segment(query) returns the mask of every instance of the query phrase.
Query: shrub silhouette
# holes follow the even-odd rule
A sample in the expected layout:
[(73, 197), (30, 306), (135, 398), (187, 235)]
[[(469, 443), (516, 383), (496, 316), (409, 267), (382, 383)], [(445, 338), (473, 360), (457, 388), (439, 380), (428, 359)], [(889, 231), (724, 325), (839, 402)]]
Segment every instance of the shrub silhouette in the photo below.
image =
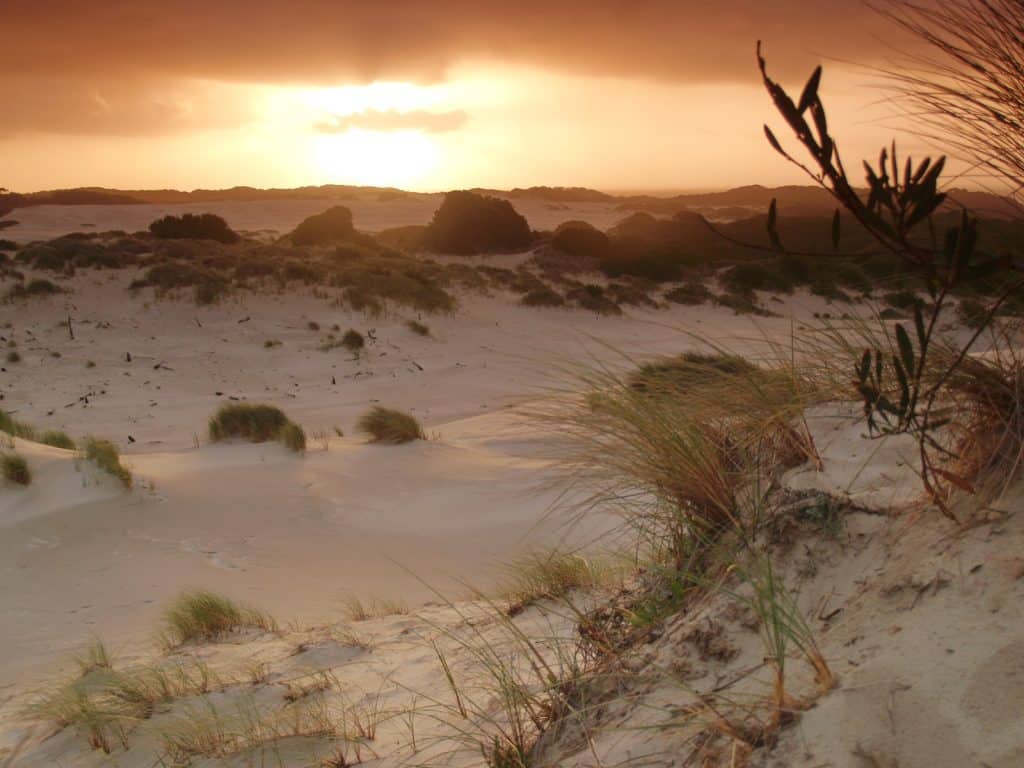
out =
[(180, 216), (169, 215), (150, 223), (149, 228), (150, 233), (155, 237), (163, 239), (211, 240), (227, 244), (234, 243), (240, 240), (240, 236), (231, 229), (223, 218), (211, 213), (187, 214)]
[(371, 442), (389, 444), (400, 444), (417, 440), (425, 439), (425, 435), (418, 421), (412, 416), (404, 412), (379, 406), (375, 406), (361, 417), (357, 423), (357, 429), (371, 437)]
[(334, 206), (326, 211), (309, 217), (300, 223), (291, 234), (290, 238), (293, 244), (301, 246), (310, 245), (321, 245), (350, 240), (354, 238), (357, 234), (354, 228), (352, 213), (346, 206)]
[(583, 221), (574, 220), (565, 222), (557, 227), (551, 241), (552, 246), (566, 254), (576, 256), (589, 256), (602, 258), (608, 254), (610, 243), (608, 236), (590, 224)]
[(8, 292), (7, 296), (12, 299), (40, 297), (58, 294), (65, 292), (61, 288), (49, 280), (40, 278), (32, 280), (26, 284), (18, 284), (12, 287)]
[(525, 306), (561, 307), (565, 305), (565, 300), (561, 294), (547, 286), (533, 288), (529, 291), (521, 298), (520, 303)]
[(518, 213), (508, 201), (467, 191), (453, 191), (448, 193), (424, 233), (424, 244), (430, 251), (460, 255), (517, 251), (526, 249), (532, 243), (532, 235), (526, 219)]

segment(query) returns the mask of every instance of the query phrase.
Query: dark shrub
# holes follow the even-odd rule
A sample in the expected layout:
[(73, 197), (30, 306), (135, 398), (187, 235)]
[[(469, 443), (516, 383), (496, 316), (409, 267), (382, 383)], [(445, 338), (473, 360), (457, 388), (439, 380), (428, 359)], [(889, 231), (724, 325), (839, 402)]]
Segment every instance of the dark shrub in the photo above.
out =
[(546, 307), (559, 307), (564, 306), (565, 300), (561, 294), (555, 291), (546, 285), (542, 285), (529, 291), (520, 299), (520, 303), (525, 306)]
[(365, 346), (365, 340), (362, 334), (350, 328), (343, 336), (340, 343), (342, 347), (353, 353), (359, 353)]
[(657, 282), (677, 281), (682, 276), (684, 267), (692, 261), (692, 256), (675, 244), (667, 242), (658, 242), (630, 235), (612, 237), (608, 254), (600, 263), (600, 270), (609, 277), (618, 277), (626, 275), (641, 277)]
[(301, 246), (310, 245), (321, 245), (352, 240), (356, 234), (353, 224), (353, 217), (349, 208), (342, 206), (334, 206), (326, 211), (309, 217), (300, 223), (291, 234), (290, 238), (293, 244)]
[(567, 297), (581, 307), (603, 315), (620, 315), (622, 311), (620, 307), (605, 294), (603, 287), (595, 284), (591, 284), (575, 288), (568, 292)]
[(371, 442), (389, 444), (398, 444), (425, 439), (425, 435), (417, 420), (411, 415), (404, 412), (375, 405), (371, 410), (364, 414), (357, 423), (357, 429), (370, 436)]
[(690, 282), (679, 286), (665, 293), (664, 298), (670, 302), (689, 306), (698, 305), (710, 301), (714, 298), (714, 294), (702, 283), (696, 282)]
[(0, 458), (0, 465), (2, 465), (2, 471), (4, 478), (7, 482), (25, 486), (29, 485), (31, 481), (31, 473), (25, 458), (16, 453), (4, 453)]
[(787, 293), (792, 293), (794, 286), (792, 278), (774, 265), (764, 265), (753, 263), (743, 263), (735, 266), (726, 271), (722, 279), (723, 284), (730, 293), (748, 293), (754, 290)]
[(884, 303), (891, 307), (901, 310), (910, 310), (916, 307), (923, 308), (926, 302), (914, 292), (907, 290), (902, 290), (888, 293), (883, 296)]
[(279, 408), (263, 404), (235, 403), (222, 406), (209, 421), (209, 438), (215, 442), (234, 437), (239, 437), (254, 442), (262, 442), (276, 439), (289, 420)]
[(558, 226), (553, 235), (551, 241), (552, 246), (566, 254), (574, 256), (588, 256), (603, 258), (608, 254), (610, 243), (608, 236), (585, 221), (568, 221)]
[(0, 239), (0, 251), (14, 251), (18, 248), (17, 244), (13, 241), (4, 239)]
[(424, 234), (424, 246), (435, 252), (468, 255), (478, 253), (509, 252), (525, 250), (532, 243), (532, 235), (526, 219), (518, 213), (508, 201), (465, 191), (448, 192)]
[(26, 284), (19, 284), (12, 287), (8, 292), (8, 297), (13, 299), (20, 298), (27, 298), (48, 296), (63, 293), (63, 289), (48, 280), (39, 278), (41, 279), (34, 279)]
[(180, 217), (169, 215), (155, 221), (149, 225), (149, 230), (156, 238), (169, 239), (211, 240), (227, 244), (236, 242), (240, 239), (239, 235), (229, 228), (225, 220), (219, 216), (211, 213), (202, 214), (185, 214)]
[(407, 225), (383, 230), (375, 234), (375, 239), (380, 243), (404, 251), (417, 251), (423, 249), (426, 230), (426, 225)]

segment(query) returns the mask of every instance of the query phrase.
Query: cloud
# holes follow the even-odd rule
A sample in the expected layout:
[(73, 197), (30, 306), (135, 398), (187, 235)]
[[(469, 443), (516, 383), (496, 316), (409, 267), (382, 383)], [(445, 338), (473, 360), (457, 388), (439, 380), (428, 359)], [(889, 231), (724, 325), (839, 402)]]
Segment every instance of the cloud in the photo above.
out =
[(362, 112), (345, 115), (337, 115), (315, 126), (318, 131), (324, 133), (344, 133), (353, 128), (371, 131), (388, 132), (414, 130), (430, 133), (439, 133), (457, 130), (467, 122), (467, 114), (462, 111), (434, 112), (423, 110), (404, 112), (393, 110), (382, 111), (370, 109)]
[[(599, 77), (636, 78), (686, 84), (757, 83), (753, 45), (764, 38), (773, 74), (785, 80), (802, 79), (822, 57), (871, 63), (890, 50), (881, 39), (896, 34), (860, 0), (773, 0), (515, 0), (385, 0), (175, 0), (4, 0), (0, 9), (0, 79), (5, 121), (24, 130), (58, 130), (66, 133), (182, 131), (200, 123), (239, 119), (233, 104), (225, 118), (215, 101), (181, 109), (190, 99), (154, 97), (191, 82), (222, 82), (283, 85), (334, 86), (392, 79), (423, 83), (442, 81), (454, 67), (485, 63)], [(32, 90), (42, 80), (50, 84), (43, 92)]]

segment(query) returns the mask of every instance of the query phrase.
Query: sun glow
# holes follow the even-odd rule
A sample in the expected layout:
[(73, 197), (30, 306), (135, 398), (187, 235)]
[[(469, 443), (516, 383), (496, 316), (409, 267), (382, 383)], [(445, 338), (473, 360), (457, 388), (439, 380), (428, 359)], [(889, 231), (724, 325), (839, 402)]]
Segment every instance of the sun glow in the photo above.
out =
[(329, 180), (378, 186), (414, 186), (422, 182), (438, 165), (439, 149), (429, 137), (418, 131), (381, 132), (351, 129), (341, 134), (325, 134), (315, 137), (312, 158), (318, 177)]

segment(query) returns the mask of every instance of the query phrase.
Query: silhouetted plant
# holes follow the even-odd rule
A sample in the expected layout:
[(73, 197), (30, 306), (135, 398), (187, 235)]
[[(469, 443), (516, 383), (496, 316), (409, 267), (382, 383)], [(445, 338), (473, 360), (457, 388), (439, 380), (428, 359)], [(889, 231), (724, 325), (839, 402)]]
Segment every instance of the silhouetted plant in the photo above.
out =
[(507, 200), (481, 195), (467, 191), (453, 191), (446, 194), (445, 198), (424, 234), (424, 245), (434, 252), (467, 255), (479, 253), (523, 251), (532, 243), (532, 236), (527, 220), (517, 212)]
[[(933, 357), (939, 318), (952, 294), (967, 281), (976, 281), (1006, 269), (1010, 262), (1004, 257), (987, 257), (977, 249), (977, 221), (964, 210), (959, 224), (949, 228), (939, 243), (932, 237), (918, 237), (917, 231), (947, 199), (937, 186), (946, 161), (943, 156), (933, 163), (929, 157), (915, 165), (909, 157), (900, 165), (895, 145), (881, 151), (877, 167), (864, 163), (868, 192), (866, 200), (853, 187), (829, 129), (825, 109), (818, 92), (822, 74), (821, 66), (815, 69), (796, 102), (769, 76), (759, 45), (757, 58), (763, 81), (777, 109), (813, 162), (814, 170), (791, 156), (766, 124), (763, 131), (772, 147), (828, 191), (882, 246), (905, 262), (921, 278), (931, 303), (904, 302), (913, 310), (913, 336), (902, 323), (894, 326), (896, 350), (865, 349), (854, 370), (869, 429), (876, 435), (911, 434), (918, 440), (922, 481), (927, 492), (944, 513), (951, 515), (947, 502), (951, 486), (971, 491), (971, 479), (941, 466), (956, 454), (937, 440), (937, 431), (955, 417), (948, 410), (937, 407), (951, 378), (958, 372), (970, 350), (1006, 299), (1024, 289), (1024, 281), (1014, 279), (988, 309), (966, 344), (936, 362)], [(780, 252), (786, 251), (777, 231), (776, 206), (772, 201), (766, 225), (773, 246)], [(832, 226), (832, 247), (839, 248), (841, 220), (837, 209)]]
[(236, 243), (241, 237), (231, 229), (223, 218), (211, 213), (203, 214), (185, 214), (179, 217), (171, 215), (166, 216), (151, 223), (148, 228), (153, 236), (163, 239), (188, 239), (211, 240), (223, 243)]

